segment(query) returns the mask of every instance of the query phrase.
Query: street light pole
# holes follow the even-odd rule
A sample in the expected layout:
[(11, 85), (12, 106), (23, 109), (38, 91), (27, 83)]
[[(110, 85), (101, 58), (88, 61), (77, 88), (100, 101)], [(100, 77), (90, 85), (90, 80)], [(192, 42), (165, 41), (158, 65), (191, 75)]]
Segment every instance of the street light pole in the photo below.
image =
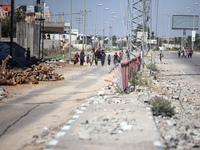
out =
[(109, 8), (105, 8), (103, 11), (102, 20), (103, 29), (102, 27), (103, 30), (102, 33), (103, 31), (102, 36), (102, 44), (101, 49), (103, 49), (104, 43), (104, 37), (105, 33), (104, 20), (104, 12), (105, 10), (109, 10)]
[(110, 15), (115, 13), (113, 12), (112, 11), (109, 15), (109, 39), (108, 37), (109, 48), (111, 48), (111, 43), (110, 45), (111, 37), (111, 27), (110, 22), (111, 24), (110, 19), (111, 21)]
[(12, 57), (12, 65), (13, 67), (13, 63), (14, 61), (13, 62), (14, 57), (13, 59), (14, 55), (13, 54), (13, 25), (14, 11), (14, 0), (11, 0), (11, 25), (10, 23), (11, 27), (11, 31), (10, 42), (10, 54)]
[(44, 53), (44, 0), (41, 2), (43, 3), (43, 7), (42, 12), (43, 10), (42, 14), (43, 12), (43, 19), (42, 17), (43, 21), (43, 28), (42, 32), (43, 30), (42, 37), (42, 60), (44, 56), (43, 57)]
[(98, 4), (97, 6), (96, 4), (95, 15), (95, 19), (94, 32), (94, 41), (93, 45), (94, 43), (93, 47), (95, 50), (95, 45), (96, 33), (96, 14), (97, 8), (98, 6), (102, 6), (102, 4)]
[[(194, 47), (195, 35), (196, 34), (194, 30), (195, 22), (195, 12), (196, 14), (195, 9), (194, 7), (194, 14), (193, 21), (193, 25), (192, 38), (192, 51), (194, 51)], [(195, 5), (198, 5), (198, 3), (195, 3)]]
[(83, 50), (84, 48), (84, 44), (85, 40), (84, 42), (85, 38), (84, 40), (85, 32), (85, 0), (84, 1), (84, 9), (83, 14), (84, 12), (83, 25), (83, 41), (82, 39), (83, 43)]
[(71, 37), (72, 23), (72, 0), (70, 0), (70, 37), (69, 50), (69, 57), (71, 57)]
[[(112, 51), (113, 50), (112, 43), (113, 42), (112, 39), (112, 31), (113, 27), (111, 23), (111, 50)], [(112, 23), (115, 22), (115, 21), (116, 20), (112, 19), (113, 22)], [(114, 16), (114, 18), (117, 18), (117, 16)]]

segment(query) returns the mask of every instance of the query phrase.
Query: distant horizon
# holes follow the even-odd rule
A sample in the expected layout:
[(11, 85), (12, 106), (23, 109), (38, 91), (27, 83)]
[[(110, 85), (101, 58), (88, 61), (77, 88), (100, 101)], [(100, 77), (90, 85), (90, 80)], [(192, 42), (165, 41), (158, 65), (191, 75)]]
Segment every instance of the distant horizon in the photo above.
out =
[[(152, 0), (152, 30), (156, 36), (163, 38), (174, 37), (180, 37), (183, 35), (183, 31), (179, 30), (172, 30), (172, 16), (177, 14), (182, 15), (194, 15), (194, 9), (197, 16), (200, 14), (200, 4), (199, 0), (182, 0), (180, 3), (180, 0), (171, 0), (167, 1), (163, 0)], [(96, 10), (96, 35), (102, 35), (103, 23), (103, 18), (102, 14), (104, 9), (104, 19), (105, 35), (109, 35), (109, 26), (108, 28), (109, 21), (109, 17), (114, 19), (116, 23), (112, 23), (113, 30), (112, 35), (116, 35), (118, 37), (126, 37), (127, 35), (126, 27), (123, 23), (124, 18), (123, 14), (129, 12), (124, 12), (125, 8), (122, 8), (129, 2), (122, 0), (99, 0), (98, 3), (93, 0), (85, 0), (85, 10), (88, 11), (88, 16), (87, 33), (94, 36), (95, 16), (95, 8)], [(65, 13), (64, 18), (65, 22), (70, 22), (70, 1), (61, 0), (55, 3), (55, 0), (47, 0), (49, 1), (44, 0), (45, 4), (50, 7), (50, 10), (53, 16), (52, 21), (56, 21), (59, 14)], [(82, 14), (78, 14), (81, 10), (83, 13), (84, 5), (83, 0), (72, 1), (72, 13), (74, 13), (72, 16), (72, 29), (80, 29), (80, 34), (84, 33), (83, 32), (83, 28)], [(22, 0), (15, 1), (15, 5), (32, 5), (36, 4), (36, 0), (30, 0), (28, 1)], [(9, 4), (7, 0), (1, 0), (1, 4)], [(191, 31), (187, 30), (186, 32), (186, 36), (191, 35)], [(105, 12), (105, 8), (109, 8), (109, 10)], [(104, 5), (97, 7), (98, 4)], [(109, 14), (114, 11), (113, 15)], [(200, 30), (197, 30), (198, 35)]]

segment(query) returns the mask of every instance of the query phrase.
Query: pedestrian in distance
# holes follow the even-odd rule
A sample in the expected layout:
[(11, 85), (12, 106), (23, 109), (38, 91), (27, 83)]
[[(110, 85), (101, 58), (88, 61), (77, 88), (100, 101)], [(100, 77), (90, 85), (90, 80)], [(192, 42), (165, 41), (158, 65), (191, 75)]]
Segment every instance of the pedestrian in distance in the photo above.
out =
[(105, 54), (103, 52), (101, 59), (101, 65), (104, 66), (105, 58)]
[(74, 57), (74, 65), (78, 63), (79, 61), (79, 56), (77, 52)]
[(86, 58), (87, 62), (88, 65), (89, 62), (89, 58), (90, 60), (89, 53)]
[(164, 56), (161, 50), (159, 55), (160, 57), (160, 61), (162, 64), (162, 59)]
[(182, 52), (182, 59), (185, 55), (185, 53), (183, 49)]
[(116, 52), (114, 56), (113, 55), (114, 59), (113, 61), (115, 65), (117, 64), (119, 57)]
[(190, 56), (190, 52), (189, 49), (187, 53), (189, 59)]
[(119, 57), (118, 62), (120, 63), (122, 59), (122, 55), (120, 51), (119, 53)]
[(179, 59), (181, 54), (180, 50), (179, 49), (178, 54)]
[(190, 47), (190, 58), (192, 58), (193, 51)]
[(80, 65), (83, 66), (85, 54), (84, 55), (84, 50), (82, 50), (80, 54)]
[(96, 67), (98, 64), (98, 60), (99, 60), (97, 56), (95, 58), (95, 63)]
[(108, 61), (108, 65), (110, 65), (111, 59), (111, 57), (109, 53), (107, 60)]
[(127, 61), (130, 60), (130, 56), (128, 50), (125, 51), (127, 52), (125, 52), (127, 56)]
[(90, 67), (92, 65), (95, 58), (95, 55), (93, 49), (90, 54)]

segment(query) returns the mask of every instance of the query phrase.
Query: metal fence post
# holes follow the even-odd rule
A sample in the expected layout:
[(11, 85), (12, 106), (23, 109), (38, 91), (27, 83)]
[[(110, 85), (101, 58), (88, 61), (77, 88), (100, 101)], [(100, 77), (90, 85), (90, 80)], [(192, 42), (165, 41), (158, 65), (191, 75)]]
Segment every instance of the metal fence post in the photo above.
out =
[(122, 69), (121, 66), (122, 68), (121, 63), (119, 63), (120, 78), (121, 87), (121, 91), (124, 91), (123, 84)]

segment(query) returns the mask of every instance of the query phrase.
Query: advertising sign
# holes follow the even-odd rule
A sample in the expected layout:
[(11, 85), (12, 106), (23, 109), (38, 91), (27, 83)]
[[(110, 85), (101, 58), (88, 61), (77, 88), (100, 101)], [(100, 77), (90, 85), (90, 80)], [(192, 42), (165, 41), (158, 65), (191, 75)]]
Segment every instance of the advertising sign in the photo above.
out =
[(197, 15), (173, 15), (172, 20), (172, 29), (175, 30), (198, 30), (199, 26), (199, 16)]

